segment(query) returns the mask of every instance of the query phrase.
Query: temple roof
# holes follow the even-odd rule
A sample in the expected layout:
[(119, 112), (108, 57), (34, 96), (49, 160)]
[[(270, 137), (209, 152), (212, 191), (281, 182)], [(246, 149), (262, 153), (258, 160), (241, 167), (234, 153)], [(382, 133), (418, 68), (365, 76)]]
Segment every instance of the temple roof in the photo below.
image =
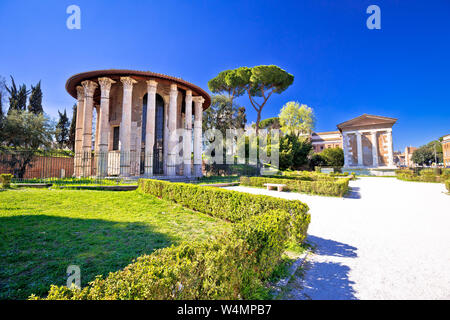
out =
[(211, 100), (209, 94), (201, 88), (180, 78), (147, 71), (125, 70), (113, 69), (106, 70), (99, 70), (80, 73), (74, 75), (67, 80), (66, 85), (66, 89), (69, 94), (76, 99), (77, 95), (76, 87), (80, 85), (82, 81), (89, 80), (97, 81), (99, 77), (109, 77), (114, 80), (118, 80), (122, 77), (130, 76), (136, 80), (148, 80), (155, 79), (177, 84), (180, 89), (185, 90), (191, 90), (194, 96), (202, 96), (205, 100), (203, 107), (204, 110), (210, 106)]
[(337, 125), (337, 128), (342, 132), (345, 128), (345, 130), (356, 129), (361, 129), (375, 127), (381, 127), (390, 128), (396, 123), (397, 119), (388, 117), (374, 115), (364, 114), (360, 116), (344, 122)]

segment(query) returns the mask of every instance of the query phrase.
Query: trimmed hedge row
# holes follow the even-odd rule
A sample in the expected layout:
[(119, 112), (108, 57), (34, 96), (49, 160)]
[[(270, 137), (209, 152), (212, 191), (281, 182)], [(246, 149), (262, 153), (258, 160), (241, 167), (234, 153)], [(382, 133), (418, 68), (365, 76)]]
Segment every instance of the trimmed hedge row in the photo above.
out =
[(11, 179), (12, 181), (13, 175), (11, 174), (0, 174), (0, 186), (3, 188), (10, 188), (11, 184)]
[[(299, 201), (290, 201), (264, 196), (259, 196), (207, 187), (150, 180), (140, 180), (140, 192), (152, 194), (165, 199), (172, 200), (199, 211), (227, 219), (234, 222), (231, 233), (223, 235), (207, 242), (185, 242), (179, 245), (157, 250), (153, 254), (140, 257), (124, 269), (110, 274), (105, 278), (99, 276), (82, 290), (70, 289), (64, 286), (52, 286), (46, 299), (53, 300), (69, 299), (74, 300), (152, 299), (156, 300), (179, 299), (254, 299), (267, 298), (267, 290), (263, 284), (281, 261), (281, 256), (290, 238), (303, 241), (310, 221), (307, 206)], [(232, 211), (227, 215), (220, 206), (225, 206)], [(214, 201), (220, 201), (219, 205), (215, 205)], [(33, 295), (30, 299), (40, 299)]]
[(203, 187), (189, 184), (179, 183), (173, 183), (156, 180), (145, 180), (143, 179), (139, 181), (139, 188), (142, 192), (156, 196), (163, 199), (176, 202), (187, 208), (197, 211), (232, 222), (239, 222), (252, 216), (267, 212), (276, 209), (280, 209), (288, 212), (291, 216), (291, 224), (293, 229), (291, 233), (295, 241), (300, 243), (304, 241), (310, 220), (309, 207), (301, 201), (293, 200), (288, 200), (262, 195), (256, 195), (210, 187)]
[(241, 177), (240, 181), (241, 185), (259, 187), (264, 187), (264, 184), (268, 183), (279, 184), (286, 184), (286, 190), (296, 192), (332, 196), (337, 196), (342, 197), (349, 191), (349, 178), (338, 178), (331, 180), (327, 180), (309, 181), (296, 179), (256, 177)]
[(413, 170), (407, 169), (400, 170), (396, 170), (396, 175), (397, 179), (405, 181), (427, 182), (431, 182), (440, 183), (445, 182), (450, 176), (450, 170), (446, 169), (443, 169), (441, 174), (433, 169), (427, 169), (421, 170), (417, 175)]

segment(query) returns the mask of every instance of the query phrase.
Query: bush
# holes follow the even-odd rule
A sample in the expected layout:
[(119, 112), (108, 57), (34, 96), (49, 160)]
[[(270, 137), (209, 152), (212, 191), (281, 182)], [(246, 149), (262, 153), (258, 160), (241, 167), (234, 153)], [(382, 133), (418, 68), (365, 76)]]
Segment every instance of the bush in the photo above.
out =
[(445, 183), (445, 185), (448, 191), (450, 192), (450, 180), (447, 180)]
[[(81, 290), (63, 287), (52, 286), (47, 297), (48, 300), (60, 300), (64, 299), (79, 300), (134, 300), (211, 299), (253, 299), (266, 298), (263, 282), (272, 272), (281, 259), (281, 255), (285, 247), (288, 238), (290, 217), (287, 212), (279, 210), (272, 210), (260, 215), (254, 216), (233, 226), (233, 232), (219, 237), (209, 242), (191, 243), (185, 242), (177, 246), (157, 250), (153, 254), (140, 257), (124, 269), (110, 274), (105, 278), (99, 277)], [(30, 299), (40, 299), (33, 295)]]
[(442, 169), (441, 178), (444, 182), (445, 181), (450, 179), (450, 169)]
[(178, 203), (187, 208), (197, 211), (232, 222), (239, 222), (249, 217), (267, 212), (271, 210), (279, 209), (287, 211), (291, 217), (291, 223), (293, 227), (291, 234), (295, 241), (301, 243), (306, 237), (306, 233), (310, 220), (309, 209), (307, 205), (297, 200), (287, 200), (261, 195), (256, 195), (227, 190), (211, 187), (203, 187), (189, 184), (179, 183), (173, 183), (156, 180), (149, 180), (141, 179), (139, 182), (139, 191), (153, 195), (160, 198)]
[[(264, 187), (265, 183), (286, 184), (286, 190), (296, 192), (314, 194), (332, 196), (336, 196), (343, 197), (348, 191), (349, 178), (333, 178), (328, 176), (328, 178), (320, 179), (315, 181), (310, 179), (310, 181), (301, 179), (283, 178), (249, 177), (251, 178), (241, 177), (241, 184), (244, 185), (258, 187)], [(327, 180), (330, 178), (334, 180)]]
[[(150, 299), (155, 300), (183, 299), (259, 299), (268, 297), (263, 281), (267, 280), (278, 264), (290, 238), (300, 242), (304, 241), (310, 220), (307, 206), (299, 201), (290, 201), (266, 196), (254, 195), (208, 187), (152, 180), (139, 180), (139, 191), (179, 203), (186, 207), (234, 222), (231, 233), (223, 235), (208, 242), (190, 243), (185, 242), (179, 245), (157, 250), (153, 254), (140, 257), (122, 270), (110, 274), (105, 278), (99, 276), (86, 287), (80, 290), (64, 287), (52, 286), (46, 299), (51, 300), (71, 299), (76, 300)], [(40, 299), (33, 295), (30, 299)]]
[(444, 169), (444, 171), (441, 177), (440, 173), (440, 169), (438, 168), (434, 168), (436, 169), (424, 169), (420, 171), (418, 175), (412, 170), (408, 169), (396, 170), (396, 175), (397, 179), (406, 181), (429, 182), (441, 182), (445, 180), (445, 177), (447, 173)]
[(10, 188), (11, 184), (11, 179), (12, 181), (13, 175), (11, 174), (0, 174), (0, 183), (2, 188)]

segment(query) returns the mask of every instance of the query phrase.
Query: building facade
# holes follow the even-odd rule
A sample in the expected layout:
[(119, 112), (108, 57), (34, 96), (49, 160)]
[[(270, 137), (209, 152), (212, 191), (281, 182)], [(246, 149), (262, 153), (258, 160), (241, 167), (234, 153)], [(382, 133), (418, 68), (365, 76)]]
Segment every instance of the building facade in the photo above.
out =
[(410, 167), (414, 167), (415, 165), (413, 161), (412, 160), (412, 156), (415, 150), (419, 149), (418, 148), (409, 146), (411, 147), (405, 147), (404, 157), (405, 159), (405, 166)]
[(323, 151), (324, 149), (337, 147), (342, 148), (342, 136), (340, 131), (332, 131), (330, 132), (313, 132), (310, 139), (314, 152), (318, 153)]
[(443, 137), (442, 143), (443, 155), (443, 159), (444, 167), (450, 167), (450, 135), (447, 135)]
[[(66, 88), (70, 95), (77, 99), (77, 111), (75, 153), (75, 176), (165, 176), (169, 177), (182, 176), (202, 176), (202, 112), (209, 107), (211, 100), (208, 94), (197, 86), (178, 78), (151, 72), (127, 70), (101, 70), (82, 73), (73, 76), (66, 82)], [(96, 121), (93, 125), (94, 111), (96, 115)]]
[(337, 125), (338, 128), (342, 135), (344, 155), (344, 169), (350, 170), (359, 168), (362, 169), (372, 168), (383, 169), (395, 169), (392, 136), (392, 127), (398, 119), (365, 114)]

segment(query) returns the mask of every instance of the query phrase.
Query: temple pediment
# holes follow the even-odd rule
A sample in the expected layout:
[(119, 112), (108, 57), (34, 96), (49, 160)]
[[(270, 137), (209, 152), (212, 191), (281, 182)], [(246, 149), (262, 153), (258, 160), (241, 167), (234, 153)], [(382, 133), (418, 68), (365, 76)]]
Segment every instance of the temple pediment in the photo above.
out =
[(350, 120), (344, 122), (337, 125), (337, 127), (341, 132), (347, 130), (369, 128), (390, 128), (396, 123), (397, 119), (388, 117), (364, 114), (360, 116)]

